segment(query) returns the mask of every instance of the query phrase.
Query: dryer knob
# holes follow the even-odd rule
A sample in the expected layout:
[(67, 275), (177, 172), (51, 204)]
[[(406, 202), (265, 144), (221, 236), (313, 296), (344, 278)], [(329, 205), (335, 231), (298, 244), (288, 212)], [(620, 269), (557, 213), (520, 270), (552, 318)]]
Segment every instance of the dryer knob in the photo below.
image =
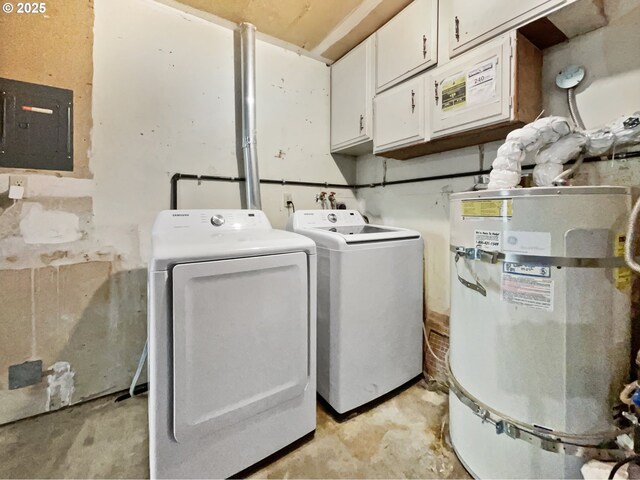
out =
[(328, 215), (327, 218), (331, 223), (335, 223), (337, 220), (337, 216), (334, 214), (332, 213)]
[(225, 220), (223, 216), (221, 215), (215, 215), (211, 218), (211, 222), (214, 226), (218, 227), (224, 224), (225, 222)]

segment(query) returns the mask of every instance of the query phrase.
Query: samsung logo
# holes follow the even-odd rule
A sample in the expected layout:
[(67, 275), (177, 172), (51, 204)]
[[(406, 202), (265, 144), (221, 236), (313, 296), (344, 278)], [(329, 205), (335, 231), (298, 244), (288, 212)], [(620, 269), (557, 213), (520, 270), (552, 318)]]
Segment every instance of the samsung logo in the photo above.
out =
[(190, 215), (186, 213), (175, 213), (171, 215), (174, 217), (187, 217)]

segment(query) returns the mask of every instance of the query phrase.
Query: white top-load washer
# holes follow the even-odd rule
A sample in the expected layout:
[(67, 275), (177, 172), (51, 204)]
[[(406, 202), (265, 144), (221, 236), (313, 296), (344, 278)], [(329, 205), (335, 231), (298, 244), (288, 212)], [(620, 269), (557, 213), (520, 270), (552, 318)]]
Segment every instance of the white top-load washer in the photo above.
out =
[(393, 390), (422, 373), (423, 267), (423, 241), (419, 233), (411, 230), (366, 224), (359, 212), (352, 210), (307, 210), (295, 212), (289, 219), (288, 229), (306, 236), (316, 241), (318, 256), (318, 393), (339, 413), (344, 413), (367, 403)]
[(273, 229), (263, 212), (255, 210), (174, 210), (160, 212), (153, 227), (152, 254), (149, 269), (150, 465), (152, 478), (226, 478), (243, 470), (313, 431), (315, 427), (316, 377), (316, 259), (314, 242), (302, 236)]

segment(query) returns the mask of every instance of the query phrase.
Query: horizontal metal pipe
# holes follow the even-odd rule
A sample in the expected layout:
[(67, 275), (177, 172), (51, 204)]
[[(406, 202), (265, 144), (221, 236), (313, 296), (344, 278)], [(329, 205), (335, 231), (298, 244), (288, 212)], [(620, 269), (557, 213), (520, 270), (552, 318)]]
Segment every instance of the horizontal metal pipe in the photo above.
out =
[[(474, 176), (479, 175), (489, 174), (492, 169), (482, 170), (452, 174), (429, 176), (390, 181), (365, 184), (356, 184), (351, 187), (355, 189), (368, 188), (374, 188), (382, 186), (387, 186), (414, 183), (441, 180)], [(615, 158), (620, 160), (640, 157), (640, 151), (636, 152), (631, 152), (616, 154)], [(588, 163), (605, 160), (610, 160), (614, 158), (610, 156), (604, 158), (599, 156), (597, 157), (591, 157), (583, 159), (583, 163)], [(527, 171), (533, 169), (534, 165), (529, 166), (525, 166), (521, 169)], [(573, 165), (577, 160), (572, 160), (565, 163), (565, 165)]]
[[(490, 173), (490, 169), (443, 175), (428, 176), (383, 182), (377, 182), (365, 184), (340, 184), (324, 182), (314, 182), (280, 179), (282, 180), (270, 179), (259, 179), (260, 184), (301, 186), (308, 187), (346, 189), (351, 189), (374, 188), (379, 187), (449, 179), (467, 177), (471, 177)], [(180, 180), (212, 181), (236, 183), (245, 182), (245, 177), (200, 175), (177, 173), (171, 177), (171, 209), (177, 209), (177, 182)], [(620, 159), (627, 159), (640, 157), (640, 151), (616, 154), (615, 158)], [(590, 157), (583, 160), (584, 164), (598, 161), (602, 161), (602, 157)], [(527, 166), (522, 169), (526, 171), (532, 170), (534, 166)], [(566, 163), (567, 166), (575, 163), (575, 159)], [(608, 160), (612, 159), (609, 155)]]
[[(285, 185), (333, 188), (346, 188), (350, 189), (354, 188), (354, 185), (346, 184), (339, 184), (324, 182), (317, 182), (303, 181), (280, 179), (282, 180), (272, 179), (261, 179), (258, 181), (262, 184)], [(171, 179), (181, 180), (217, 181), (238, 183), (247, 181), (244, 177), (222, 176), (197, 175), (191, 174), (185, 174), (177, 173)]]
[[(216, 182), (237, 183), (245, 182), (247, 180), (243, 177), (223, 176), (200, 175), (177, 173), (171, 177), (171, 209), (177, 209), (177, 184), (179, 180), (212, 181)], [(260, 179), (258, 183), (273, 185), (282, 185), (312, 187), (322, 188), (347, 189), (355, 189), (354, 185), (323, 182), (314, 182), (291, 180)]]

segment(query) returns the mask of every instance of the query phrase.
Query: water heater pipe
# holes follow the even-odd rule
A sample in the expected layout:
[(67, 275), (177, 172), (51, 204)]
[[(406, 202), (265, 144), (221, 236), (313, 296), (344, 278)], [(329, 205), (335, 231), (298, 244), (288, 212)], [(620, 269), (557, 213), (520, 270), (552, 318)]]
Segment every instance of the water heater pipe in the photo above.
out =
[(257, 146), (256, 95), (255, 54), (255, 38), (256, 30), (255, 26), (249, 23), (241, 23), (239, 27), (240, 35), (241, 71), (242, 116), (242, 141), (244, 168), (246, 182), (245, 187), (246, 209), (261, 209), (260, 181), (258, 169)]
[[(636, 234), (638, 219), (640, 212), (640, 198), (635, 204), (630, 215), (625, 245), (625, 259), (628, 266), (636, 273), (640, 273), (640, 265), (636, 260), (635, 256)], [(637, 353), (640, 357), (640, 352)]]
[(575, 87), (567, 89), (567, 98), (568, 106), (571, 118), (575, 126), (579, 129), (583, 131), (585, 130), (585, 126), (583, 122), (579, 113), (576, 101), (575, 94)]
[(583, 163), (584, 159), (584, 153), (580, 153), (574, 164), (568, 169), (564, 171), (553, 179), (551, 183), (554, 186), (565, 186), (569, 185), (569, 181), (576, 173)]

